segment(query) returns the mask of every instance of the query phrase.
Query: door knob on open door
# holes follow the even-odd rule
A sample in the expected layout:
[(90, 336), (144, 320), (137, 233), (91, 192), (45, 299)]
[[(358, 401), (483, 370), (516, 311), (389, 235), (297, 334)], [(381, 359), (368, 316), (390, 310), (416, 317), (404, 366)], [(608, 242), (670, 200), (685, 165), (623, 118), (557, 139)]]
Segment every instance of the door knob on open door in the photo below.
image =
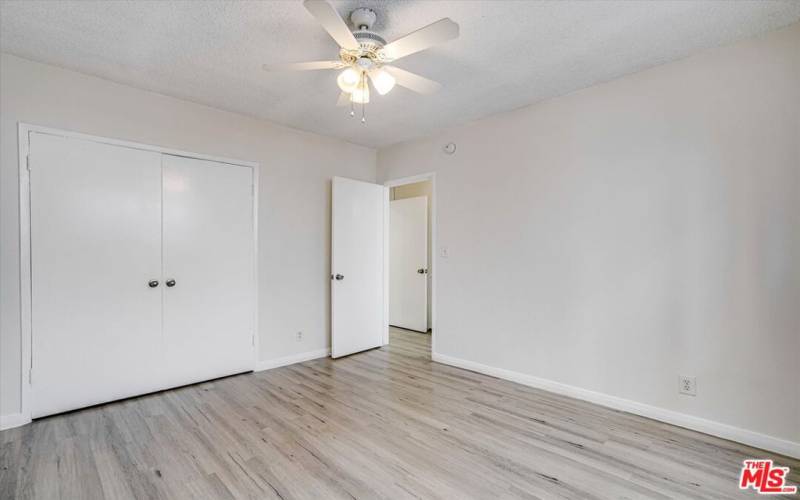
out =
[(343, 280), (344, 278), (344, 276), (340, 274), (336, 274), (335, 277), (336, 280)]
[(165, 283), (167, 287), (174, 287), (176, 283), (177, 282), (173, 279), (170, 279), (165, 282)]
[(154, 288), (158, 286), (159, 285), (159, 281), (157, 280), (151, 280), (147, 283), (150, 288)]
[(422, 274), (427, 274), (427, 269), (423, 268), (419, 268), (417, 271), (417, 273)]

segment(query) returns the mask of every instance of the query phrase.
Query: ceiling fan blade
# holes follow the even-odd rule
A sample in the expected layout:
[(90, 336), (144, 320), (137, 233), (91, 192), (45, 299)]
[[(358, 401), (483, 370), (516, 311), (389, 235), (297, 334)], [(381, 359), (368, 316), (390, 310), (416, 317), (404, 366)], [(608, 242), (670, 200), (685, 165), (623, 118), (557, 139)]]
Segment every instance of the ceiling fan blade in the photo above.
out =
[(341, 107), (348, 106), (350, 103), (350, 94), (345, 92), (341, 92), (338, 98), (336, 106)]
[(390, 60), (395, 60), (406, 56), (429, 48), (435, 45), (459, 37), (459, 25), (448, 18), (444, 18), (409, 34), (386, 45), (382, 50), (384, 55)]
[(303, 5), (316, 19), (329, 34), (342, 48), (352, 50), (357, 50), (360, 46), (345, 22), (339, 15), (331, 4), (324, 0), (304, 0)]
[(313, 70), (336, 69), (342, 67), (343, 65), (341, 61), (311, 61), (313, 62), (292, 63), (269, 65), (265, 64), (262, 66), (264, 70), (273, 72), (280, 71), (302, 71)]
[(416, 74), (393, 66), (384, 66), (383, 69), (390, 73), (395, 79), (397, 84), (419, 93), (424, 94), (432, 94), (439, 90), (442, 86), (439, 83)]

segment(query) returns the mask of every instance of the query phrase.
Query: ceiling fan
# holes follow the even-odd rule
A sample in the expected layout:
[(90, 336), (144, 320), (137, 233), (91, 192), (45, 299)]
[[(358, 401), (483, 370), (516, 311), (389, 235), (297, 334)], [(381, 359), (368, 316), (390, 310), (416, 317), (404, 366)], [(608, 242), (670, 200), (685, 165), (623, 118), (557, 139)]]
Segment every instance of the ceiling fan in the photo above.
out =
[(381, 36), (370, 30), (376, 20), (376, 12), (367, 8), (358, 8), (351, 13), (350, 20), (357, 29), (352, 32), (330, 3), (324, 0), (304, 0), (304, 6), (340, 46), (339, 56), (337, 60), (296, 63), (262, 66), (266, 71), (342, 70), (336, 79), (341, 91), (337, 106), (350, 106), (350, 116), (355, 116), (354, 105), (361, 104), (361, 122), (366, 123), (364, 107), (370, 100), (370, 82), (379, 95), (386, 95), (396, 84), (422, 94), (431, 94), (441, 87), (439, 83), (389, 64), (401, 58), (429, 48), (435, 45), (459, 37), (459, 25), (448, 18), (444, 18), (387, 44)]

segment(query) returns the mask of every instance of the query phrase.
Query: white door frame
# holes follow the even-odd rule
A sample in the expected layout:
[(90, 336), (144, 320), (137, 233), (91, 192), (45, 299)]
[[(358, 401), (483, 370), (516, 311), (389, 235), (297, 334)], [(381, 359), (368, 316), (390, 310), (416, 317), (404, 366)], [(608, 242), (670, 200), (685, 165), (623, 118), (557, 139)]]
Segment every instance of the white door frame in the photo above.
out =
[(28, 163), (30, 148), (29, 135), (34, 132), (91, 141), (103, 144), (112, 145), (198, 159), (251, 168), (253, 172), (253, 228), (254, 262), (253, 291), (254, 295), (253, 368), (257, 366), (260, 354), (258, 320), (258, 227), (259, 163), (190, 152), (163, 147), (81, 133), (19, 122), (18, 129), (19, 198), (20, 248), (20, 309), (21, 333), (20, 413), (16, 415), (4, 415), (9, 419), (0, 426), (0, 430), (26, 424), (31, 421), (31, 405), (32, 333), (31, 256), (30, 181)]
[[(437, 298), (436, 287), (438, 271), (436, 262), (437, 250), (436, 183), (436, 172), (430, 172), (412, 176), (384, 181), (384, 186), (389, 188), (426, 181), (431, 182), (430, 218), (431, 228), (431, 237), (429, 243), (431, 247), (431, 260), (428, 265), (431, 282), (431, 354), (436, 353), (436, 338), (437, 326), (436, 303)], [(384, 279), (384, 286), (386, 319), (384, 344), (388, 344), (389, 321), (388, 314), (389, 288), (389, 279)], [(388, 230), (384, 231), (387, 239), (390, 229), (389, 222), (390, 207), (387, 203), (385, 210), (385, 226)], [(389, 257), (388, 250), (385, 254), (384, 276), (389, 276)]]

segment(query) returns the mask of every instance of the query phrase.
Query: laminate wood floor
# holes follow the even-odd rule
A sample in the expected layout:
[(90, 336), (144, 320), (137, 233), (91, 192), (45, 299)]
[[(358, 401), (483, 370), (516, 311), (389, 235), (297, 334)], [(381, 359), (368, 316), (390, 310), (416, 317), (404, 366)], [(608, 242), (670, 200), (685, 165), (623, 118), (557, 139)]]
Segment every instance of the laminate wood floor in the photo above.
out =
[(455, 498), (724, 498), (756, 496), (737, 490), (737, 476), (743, 458), (770, 457), (792, 469), (792, 482), (800, 482), (800, 462), (710, 436), (497, 379), (430, 362), (430, 336), (392, 328), (390, 346), (337, 360), (322, 359), (263, 372), (236, 376), (38, 420), (31, 425), (0, 432), (0, 498), (54, 498), (77, 499), (110, 498)]

